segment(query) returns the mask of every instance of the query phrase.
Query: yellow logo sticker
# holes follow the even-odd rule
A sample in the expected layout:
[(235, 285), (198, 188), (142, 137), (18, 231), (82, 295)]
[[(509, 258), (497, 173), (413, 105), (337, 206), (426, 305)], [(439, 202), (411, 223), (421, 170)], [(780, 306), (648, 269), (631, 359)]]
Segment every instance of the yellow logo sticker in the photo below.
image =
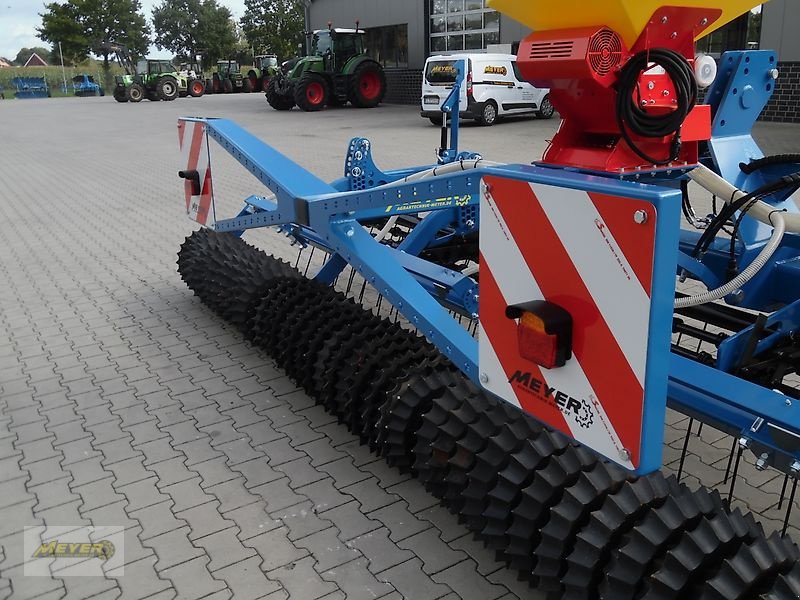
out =
[(451, 196), (419, 201), (414, 201), (405, 203), (398, 205), (390, 205), (386, 207), (385, 213), (395, 212), (421, 212), (453, 206), (463, 207), (469, 204), (473, 198), (471, 194), (460, 196)]
[(441, 73), (454, 74), (456, 73), (456, 69), (453, 65), (445, 64), (435, 65), (431, 68), (431, 73)]
[(76, 543), (62, 542), (58, 540), (54, 540), (49, 542), (41, 544), (33, 553), (31, 558), (99, 558), (103, 560), (108, 560), (115, 554), (115, 548), (113, 543), (107, 540), (103, 540), (97, 543)]
[(486, 66), (484, 72), (486, 74), (494, 74), (503, 76), (507, 75), (507, 68), (504, 66)]

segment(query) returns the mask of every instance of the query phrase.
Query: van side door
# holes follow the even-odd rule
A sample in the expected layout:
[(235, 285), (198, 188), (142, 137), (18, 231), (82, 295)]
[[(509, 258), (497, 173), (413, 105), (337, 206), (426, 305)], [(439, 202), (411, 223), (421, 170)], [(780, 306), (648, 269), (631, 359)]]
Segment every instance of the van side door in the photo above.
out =
[(524, 79), (518, 66), (516, 61), (512, 61), (513, 75), (519, 98), (522, 106), (520, 112), (527, 112), (539, 110), (539, 105), (544, 94), (538, 89)]

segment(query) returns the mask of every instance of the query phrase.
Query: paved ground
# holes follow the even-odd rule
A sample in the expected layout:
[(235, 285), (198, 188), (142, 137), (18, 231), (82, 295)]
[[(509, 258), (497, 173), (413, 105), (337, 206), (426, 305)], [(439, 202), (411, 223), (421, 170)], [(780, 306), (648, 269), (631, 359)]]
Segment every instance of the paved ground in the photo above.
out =
[[(439, 134), (410, 107), (388, 106), (369, 111), (346, 109), (312, 115), (272, 112), (261, 95), (241, 95), (122, 106), (107, 98), (0, 102), (0, 500), (0, 598), (224, 598), (315, 599), (538, 598), (501, 566), (416, 482), (386, 467), (310, 401), (263, 355), (203, 307), (177, 277), (174, 253), (193, 226), (183, 217), (175, 124), (181, 113), (232, 117), (323, 178), (339, 177), (347, 141), (360, 133), (372, 138), (379, 164), (387, 168), (431, 162)], [(22, 527), (40, 525), (125, 525), (123, 577), (66, 577), (51, 565), (51, 577), (23, 577)], [(530, 161), (540, 154), (557, 123), (520, 120), (489, 129), (467, 126), (462, 132), (463, 145), (498, 161)], [(687, 468), (692, 482), (719, 483), (727, 460), (729, 439), (707, 428), (691, 442)], [(781, 516), (776, 507), (781, 479), (775, 472), (758, 473), (748, 465), (737, 488), (738, 503), (762, 514), (769, 528), (778, 527)], [(214, 156), (215, 182), (222, 212), (230, 215), (243, 196), (260, 190), (254, 179), (219, 152)], [(674, 470), (687, 420), (670, 413), (665, 451), (665, 468)], [(760, 128), (772, 151), (795, 150), (798, 128), (772, 125)], [(296, 252), (276, 233), (260, 232), (248, 238), (273, 253), (292, 259)]]

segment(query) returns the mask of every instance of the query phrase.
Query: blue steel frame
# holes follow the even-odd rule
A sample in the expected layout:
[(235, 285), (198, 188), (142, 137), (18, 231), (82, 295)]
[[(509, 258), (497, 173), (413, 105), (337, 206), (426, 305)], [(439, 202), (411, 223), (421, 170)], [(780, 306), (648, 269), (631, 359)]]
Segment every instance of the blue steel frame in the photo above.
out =
[[(714, 288), (725, 279), (726, 241), (722, 239), (700, 263), (688, 256), (697, 234), (679, 231), (677, 190), (655, 177), (648, 185), (544, 166), (516, 165), (458, 172), (408, 183), (404, 178), (436, 165), (381, 172), (372, 160), (370, 143), (364, 138), (354, 138), (348, 150), (344, 177), (327, 184), (230, 121), (217, 119), (185, 119), (204, 122), (209, 136), (217, 141), (276, 196), (250, 196), (237, 217), (216, 222), (215, 230), (242, 233), (247, 229), (278, 225), (295, 239), (325, 249), (331, 256), (315, 278), (330, 283), (350, 264), (471, 379), (478, 384), (477, 342), (444, 308), (477, 317), (478, 289), (472, 278), (417, 258), (441, 228), (449, 227), (462, 232), (477, 229), (481, 179), (484, 174), (649, 200), (656, 204), (663, 227), (657, 239), (656, 266), (675, 272), (676, 266)], [(660, 466), (664, 395), (673, 407), (748, 440), (752, 447), (764, 450), (773, 465), (784, 470), (800, 465), (800, 406), (789, 397), (742, 380), (725, 372), (737, 363), (749, 331), (745, 331), (721, 345), (718, 366), (706, 366), (674, 355), (667, 362), (665, 349), (653, 349), (654, 365), (660, 356), (663, 372), (669, 374), (665, 385), (657, 367), (646, 383), (649, 397), (645, 417), (646, 434), (639, 473), (649, 472)], [(723, 57), (724, 69), (708, 96), (715, 116), (715, 137), (710, 144), (708, 162), (746, 191), (760, 179), (741, 179), (730, 174), (736, 151), (740, 161), (762, 156), (748, 130), (772, 92), (764, 84), (741, 95), (754, 71), (774, 62), (774, 54), (747, 52)], [(769, 308), (776, 303), (790, 306), (770, 317), (774, 333), (759, 343), (758, 352), (770, 347), (800, 327), (800, 311), (795, 303), (800, 296), (800, 276), (794, 263), (800, 252), (797, 236), (789, 235), (766, 271), (745, 288), (748, 307)], [(401, 252), (380, 244), (360, 225), (360, 221), (423, 212), (432, 212), (405, 242)], [(653, 289), (653, 322), (657, 332), (670, 329), (674, 286)], [(748, 218), (736, 253), (741, 265), (746, 265), (764, 244), (765, 232)], [(439, 152), (440, 163), (476, 156), (457, 152), (458, 111), (453, 111), (453, 147)], [(747, 129), (730, 127), (744, 110)], [(782, 206), (786, 198), (776, 198), (776, 206)], [(773, 285), (776, 277), (784, 279), (780, 286)]]

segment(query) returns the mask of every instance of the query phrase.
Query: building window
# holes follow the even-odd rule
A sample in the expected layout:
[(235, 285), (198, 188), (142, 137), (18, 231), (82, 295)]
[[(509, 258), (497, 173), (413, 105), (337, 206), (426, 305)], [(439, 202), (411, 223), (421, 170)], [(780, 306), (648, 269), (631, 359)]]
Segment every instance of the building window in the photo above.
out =
[(408, 68), (408, 24), (388, 26), (369, 28), (365, 29), (365, 44), (367, 53), (385, 68)]
[(499, 44), (500, 16), (495, 10), (486, 8), (486, 0), (430, 0), (430, 43), (431, 53), (442, 53), (469, 50), (483, 50), (490, 44)]
[(754, 50), (759, 48), (760, 44), (762, 12), (760, 6), (736, 19), (725, 26), (698, 40), (697, 49), (718, 58), (724, 52), (730, 50)]

